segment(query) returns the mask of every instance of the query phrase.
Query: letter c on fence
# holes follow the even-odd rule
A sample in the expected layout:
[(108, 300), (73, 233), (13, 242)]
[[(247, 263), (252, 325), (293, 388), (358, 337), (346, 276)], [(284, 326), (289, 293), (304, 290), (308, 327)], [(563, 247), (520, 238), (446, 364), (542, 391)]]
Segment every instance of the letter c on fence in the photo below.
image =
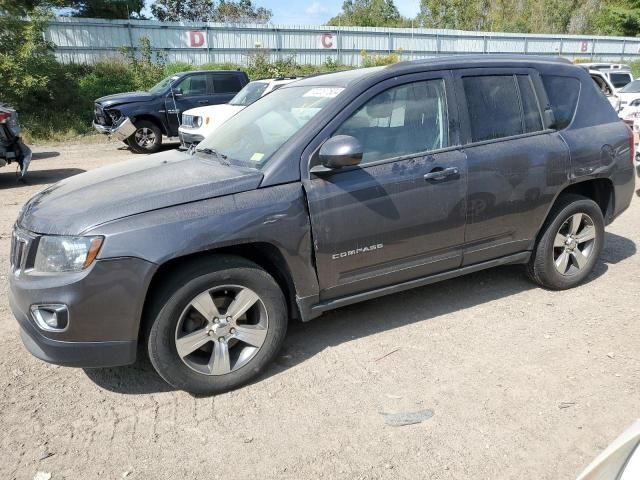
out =
[(205, 37), (202, 31), (189, 31), (188, 34), (189, 42), (189, 46), (193, 48), (197, 48), (203, 46), (205, 42)]
[(320, 38), (321, 44), (323, 48), (332, 48), (333, 46), (333, 38), (331, 33), (323, 33)]

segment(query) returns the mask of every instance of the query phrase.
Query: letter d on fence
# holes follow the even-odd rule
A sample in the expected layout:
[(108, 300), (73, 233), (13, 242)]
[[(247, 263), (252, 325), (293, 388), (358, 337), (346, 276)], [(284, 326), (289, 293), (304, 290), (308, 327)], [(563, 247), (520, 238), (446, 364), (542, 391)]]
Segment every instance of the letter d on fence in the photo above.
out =
[(191, 48), (197, 48), (206, 47), (206, 37), (204, 31), (187, 31), (187, 36), (188, 46)]

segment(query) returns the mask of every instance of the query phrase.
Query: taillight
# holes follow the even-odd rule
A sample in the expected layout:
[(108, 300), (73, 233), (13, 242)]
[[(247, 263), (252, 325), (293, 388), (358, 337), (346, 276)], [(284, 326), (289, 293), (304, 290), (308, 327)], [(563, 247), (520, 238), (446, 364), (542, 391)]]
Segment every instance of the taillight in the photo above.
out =
[(628, 133), (629, 148), (630, 156), (630, 161), (632, 165), (634, 164), (635, 156), (635, 138), (633, 130), (626, 122), (625, 125), (627, 127)]
[(0, 112), (0, 123), (4, 123), (11, 118), (11, 114), (7, 112)]

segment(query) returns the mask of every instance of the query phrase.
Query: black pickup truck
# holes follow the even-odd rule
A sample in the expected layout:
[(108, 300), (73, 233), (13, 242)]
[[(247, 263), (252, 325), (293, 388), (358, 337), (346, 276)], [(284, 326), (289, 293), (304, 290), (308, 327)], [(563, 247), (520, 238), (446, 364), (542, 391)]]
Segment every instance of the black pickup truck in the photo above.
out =
[(101, 97), (95, 101), (93, 126), (98, 132), (113, 136), (127, 143), (135, 153), (156, 153), (162, 144), (162, 135), (170, 137), (177, 136), (183, 111), (200, 106), (228, 103), (249, 81), (247, 74), (241, 71), (190, 71), (176, 74), (165, 78), (147, 92), (128, 92)]

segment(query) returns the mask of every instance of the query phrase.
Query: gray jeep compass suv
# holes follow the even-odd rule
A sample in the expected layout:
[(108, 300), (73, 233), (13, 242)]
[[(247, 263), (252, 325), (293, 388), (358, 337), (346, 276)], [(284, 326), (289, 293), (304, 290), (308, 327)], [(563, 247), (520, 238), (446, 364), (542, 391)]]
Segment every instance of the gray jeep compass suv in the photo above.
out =
[(13, 232), (9, 299), (28, 351), (45, 361), (86, 368), (134, 363), (138, 345), (143, 345), (159, 374), (174, 387), (201, 394), (224, 391), (246, 383), (267, 366), (282, 345), (289, 319), (310, 320), (328, 310), (498, 265), (523, 264), (532, 280), (549, 289), (570, 289), (585, 280), (597, 262), (604, 243), (604, 227), (628, 207), (634, 190), (633, 136), (583, 69), (553, 59), (505, 56), (468, 56), (399, 63), (390, 67), (354, 70), (304, 79), (272, 92), (233, 117), (189, 154), (171, 151), (83, 173), (47, 188), (24, 205)]

